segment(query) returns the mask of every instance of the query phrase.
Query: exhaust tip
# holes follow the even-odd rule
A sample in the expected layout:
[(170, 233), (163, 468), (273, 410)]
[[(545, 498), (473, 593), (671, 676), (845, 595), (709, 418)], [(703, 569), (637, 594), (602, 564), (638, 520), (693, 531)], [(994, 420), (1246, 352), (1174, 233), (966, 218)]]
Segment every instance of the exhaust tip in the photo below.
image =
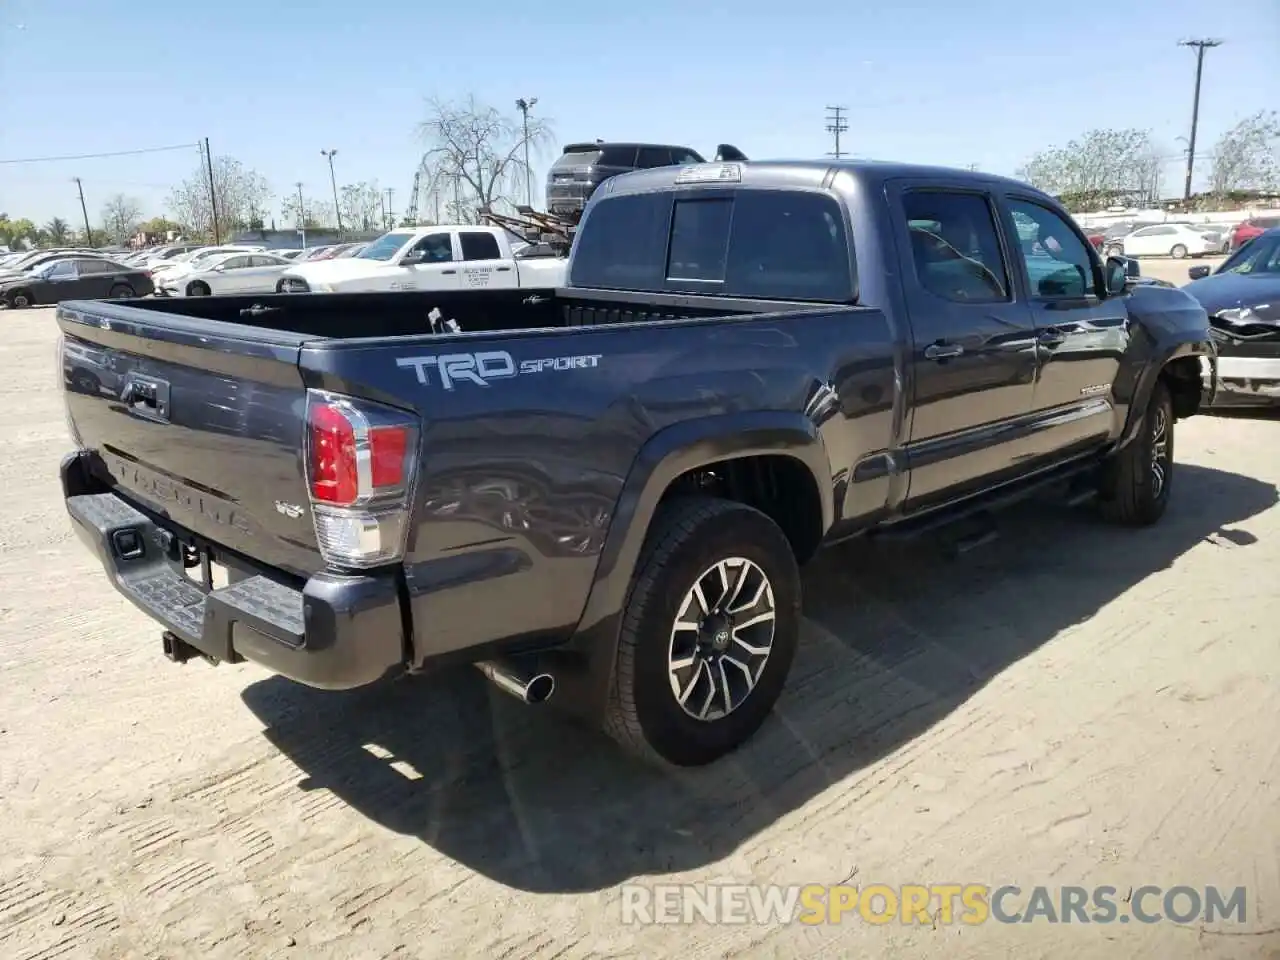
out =
[(554, 679), (550, 674), (537, 674), (531, 678), (525, 688), (525, 699), (527, 703), (534, 704), (542, 703), (550, 698), (554, 691), (555, 684)]

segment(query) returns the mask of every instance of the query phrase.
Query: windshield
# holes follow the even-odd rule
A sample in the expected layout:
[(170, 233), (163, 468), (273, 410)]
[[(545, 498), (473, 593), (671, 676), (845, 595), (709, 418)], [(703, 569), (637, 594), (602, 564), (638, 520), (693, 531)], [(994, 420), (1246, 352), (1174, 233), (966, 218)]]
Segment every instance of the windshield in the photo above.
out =
[(1259, 236), (1243, 246), (1218, 269), (1218, 274), (1266, 274), (1271, 275), (1280, 274), (1280, 235)]
[(373, 241), (354, 258), (382, 261), (389, 261), (403, 245), (413, 237), (413, 232), (401, 232), (387, 233)]

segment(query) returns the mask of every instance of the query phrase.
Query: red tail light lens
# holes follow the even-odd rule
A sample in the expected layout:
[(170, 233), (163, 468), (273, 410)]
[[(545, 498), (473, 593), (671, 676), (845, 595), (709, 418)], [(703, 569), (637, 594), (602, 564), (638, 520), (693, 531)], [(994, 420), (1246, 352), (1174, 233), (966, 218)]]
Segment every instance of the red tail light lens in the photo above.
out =
[(404, 465), (409, 433), (407, 428), (399, 426), (374, 427), (370, 432), (371, 450), (371, 479), (375, 489), (401, 486), (404, 481)]
[(310, 464), (311, 494), (316, 501), (340, 505), (353, 504), (359, 495), (359, 480), (354, 426), (336, 405), (317, 404), (311, 407), (309, 419), (310, 441)]

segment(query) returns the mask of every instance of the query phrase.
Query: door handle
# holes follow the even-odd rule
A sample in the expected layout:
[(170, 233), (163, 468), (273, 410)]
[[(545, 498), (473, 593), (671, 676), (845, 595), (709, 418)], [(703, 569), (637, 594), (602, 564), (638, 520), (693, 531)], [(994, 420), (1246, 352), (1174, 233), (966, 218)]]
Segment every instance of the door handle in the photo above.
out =
[(930, 345), (924, 350), (924, 355), (927, 359), (936, 360), (944, 360), (961, 356), (964, 352), (963, 346), (956, 344), (951, 344), (939, 342)]
[(1065, 342), (1066, 337), (1062, 333), (1055, 331), (1044, 331), (1039, 334), (1037, 340), (1040, 345), (1048, 347), (1056, 347)]
[(457, 273), (457, 269), (446, 269), (441, 271), (442, 275), (453, 275)]
[(509, 272), (512, 268), (509, 266), (501, 266), (496, 268), (496, 272)]

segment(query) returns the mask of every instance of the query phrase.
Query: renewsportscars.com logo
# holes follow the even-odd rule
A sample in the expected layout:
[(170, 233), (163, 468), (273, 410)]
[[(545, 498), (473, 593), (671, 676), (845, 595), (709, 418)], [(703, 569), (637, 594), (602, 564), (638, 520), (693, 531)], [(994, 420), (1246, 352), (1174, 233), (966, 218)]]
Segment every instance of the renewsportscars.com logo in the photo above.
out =
[(431, 385), (433, 376), (444, 390), (453, 390), (458, 382), (466, 382), (482, 387), (491, 386), (493, 381), (507, 379), (524, 374), (535, 374), (559, 371), (590, 369), (597, 367), (602, 355), (578, 355), (524, 360), (517, 363), (507, 351), (481, 351), (473, 353), (460, 353), (398, 358), (395, 364), (402, 369), (413, 369), (420, 384)]

